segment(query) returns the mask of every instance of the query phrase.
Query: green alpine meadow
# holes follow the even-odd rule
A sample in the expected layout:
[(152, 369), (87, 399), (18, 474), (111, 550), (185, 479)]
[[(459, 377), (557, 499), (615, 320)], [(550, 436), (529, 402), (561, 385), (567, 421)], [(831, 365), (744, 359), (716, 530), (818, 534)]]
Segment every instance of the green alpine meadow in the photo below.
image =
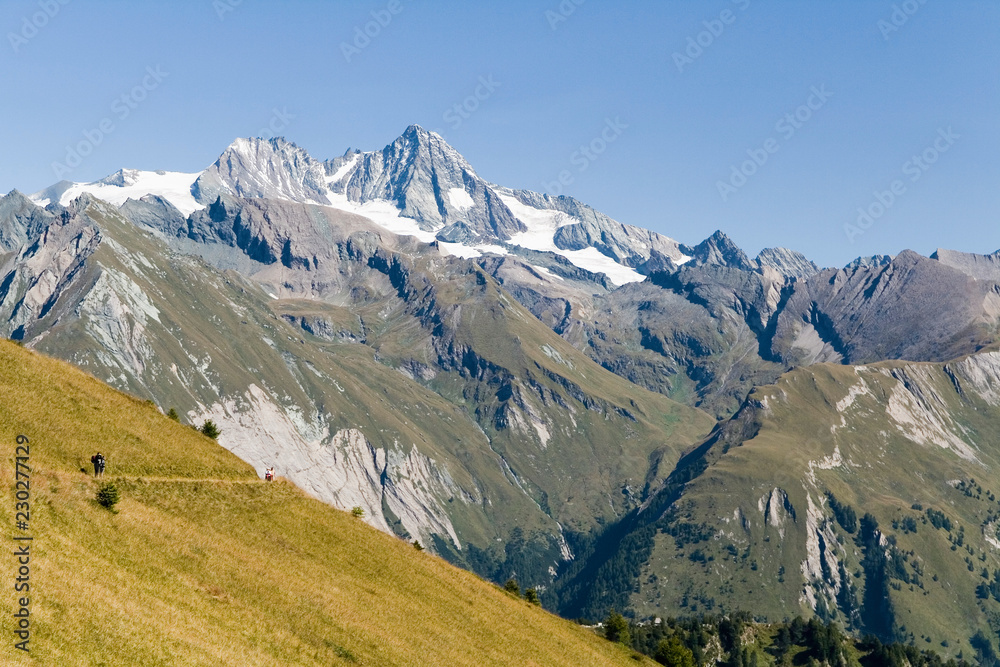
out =
[[(37, 665), (456, 664), (619, 665), (654, 663), (415, 548), (313, 498), (283, 478), (265, 483), (250, 467), (209, 438), (165, 417), (150, 403), (119, 392), (68, 365), (4, 342), (0, 346), (0, 437), (11, 446), (0, 470), (7, 481), (15, 478), (14, 445), (19, 435), (27, 435), (31, 465), (30, 564), (30, 639), (24, 652), (5, 645), (5, 663)], [(88, 473), (90, 452), (100, 450), (108, 457), (105, 479), (115, 482), (121, 497), (113, 513), (96, 499), (101, 483)], [(12, 484), (4, 483), (4, 523), (13, 528), (15, 495)], [(6, 639), (14, 636), (18, 620), (5, 612), (0, 627)]]

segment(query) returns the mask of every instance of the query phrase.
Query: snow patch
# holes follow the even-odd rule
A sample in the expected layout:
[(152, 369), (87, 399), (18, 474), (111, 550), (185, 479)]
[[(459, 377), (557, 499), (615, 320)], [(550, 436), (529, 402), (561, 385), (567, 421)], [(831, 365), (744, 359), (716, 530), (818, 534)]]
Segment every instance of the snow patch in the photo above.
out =
[[(122, 186), (99, 181), (90, 183), (75, 183), (64, 191), (58, 203), (65, 207), (81, 195), (87, 193), (119, 207), (129, 199), (137, 200), (146, 195), (157, 195), (168, 201), (186, 216), (205, 207), (194, 199), (190, 189), (201, 173), (189, 173), (157, 171), (122, 170)], [(42, 207), (51, 202), (36, 193), (30, 198)]]
[(604, 255), (594, 248), (572, 251), (560, 249), (555, 245), (554, 236), (558, 228), (579, 221), (559, 211), (535, 209), (522, 203), (514, 197), (507, 195), (499, 195), (502, 200), (528, 230), (511, 236), (510, 244), (538, 251), (552, 252), (567, 258), (575, 265), (588, 271), (604, 273), (613, 282), (618, 285), (634, 282), (642, 282), (645, 277), (629, 267), (624, 266)]
[(448, 190), (448, 198), (452, 206), (459, 210), (466, 210), (474, 206), (475, 202), (469, 193), (463, 188), (452, 188)]
[(491, 244), (482, 244), (474, 246), (474, 248), (481, 253), (485, 253), (501, 255), (508, 255), (509, 251), (505, 247)]
[(317, 204), (359, 215), (368, 219), (377, 225), (397, 235), (412, 236), (426, 243), (432, 243), (435, 239), (435, 233), (420, 229), (416, 220), (402, 217), (398, 208), (392, 202), (381, 200), (368, 202), (361, 204), (350, 201), (345, 194), (327, 192), (327, 197), (331, 203), (314, 202)]
[(461, 244), (439, 241), (438, 246), (441, 250), (443, 254), (457, 256), (466, 259), (477, 258), (482, 256), (482, 252), (475, 248)]
[(355, 154), (350, 161), (339, 168), (333, 175), (326, 178), (326, 183), (328, 187), (334, 185), (344, 179), (355, 167), (361, 156), (360, 154)]
[(561, 250), (557, 252), (570, 260), (574, 265), (592, 272), (605, 274), (616, 285), (645, 281), (645, 277), (633, 269), (622, 265), (591, 247), (573, 251)]
[(547, 268), (535, 265), (530, 265), (532, 269), (533, 269), (549, 278), (554, 279), (561, 281), (565, 280), (562, 276), (558, 276)]

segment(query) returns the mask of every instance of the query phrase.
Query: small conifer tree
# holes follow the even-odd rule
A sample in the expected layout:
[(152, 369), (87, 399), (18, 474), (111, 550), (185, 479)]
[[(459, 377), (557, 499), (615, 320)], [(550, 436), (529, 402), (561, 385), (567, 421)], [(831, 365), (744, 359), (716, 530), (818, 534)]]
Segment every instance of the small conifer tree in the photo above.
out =
[(685, 646), (678, 636), (674, 635), (669, 639), (661, 640), (657, 646), (654, 657), (660, 664), (672, 667), (696, 667), (693, 652)]
[(631, 646), (631, 638), (628, 621), (620, 614), (612, 610), (604, 624), (605, 636), (609, 641), (616, 642), (627, 646)]
[(209, 438), (216, 439), (221, 435), (221, 432), (212, 420), (206, 420), (199, 431)]
[(98, 490), (96, 495), (96, 499), (99, 504), (112, 512), (116, 512), (115, 505), (120, 501), (120, 493), (116, 486), (113, 482), (109, 482), (102, 485)]

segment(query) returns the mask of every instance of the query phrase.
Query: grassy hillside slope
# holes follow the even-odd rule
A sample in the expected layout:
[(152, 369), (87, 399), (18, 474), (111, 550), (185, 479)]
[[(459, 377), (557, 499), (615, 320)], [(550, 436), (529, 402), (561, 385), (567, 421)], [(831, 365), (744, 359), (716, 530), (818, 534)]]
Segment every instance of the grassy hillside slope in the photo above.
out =
[[(652, 554), (644, 566), (631, 602), (639, 614), (688, 614), (746, 609), (775, 620), (801, 613), (836, 622), (858, 634), (869, 632), (951, 655), (972, 654), (971, 638), (980, 631), (996, 646), (1000, 620), (1000, 563), (998, 480), (1000, 405), (997, 383), (1000, 354), (990, 350), (945, 364), (896, 362), (854, 367), (819, 365), (785, 374), (775, 385), (754, 390), (740, 414), (722, 427), (705, 452), (705, 471), (688, 483), (678, 501), (663, 516)], [(878, 523), (874, 535), (861, 519), (868, 512)]]
[[(312, 499), (287, 482), (261, 483), (250, 466), (193, 430), (164, 418), (152, 405), (116, 392), (72, 367), (0, 341), (0, 442), (6, 443), (0, 466), (4, 492), (0, 509), (8, 535), (31, 534), (32, 651), (27, 655), (13, 649), (12, 590), (1, 597), (0, 626), (5, 664), (126, 665), (366, 664), (371, 665), (637, 665), (631, 653), (503, 592), (471, 575)], [(14, 528), (14, 452), (16, 435), (24, 433), (31, 439), (31, 518), (28, 534)], [(97, 482), (81, 471), (98, 448), (108, 456), (107, 480), (116, 480), (123, 493), (116, 515), (94, 503)]]

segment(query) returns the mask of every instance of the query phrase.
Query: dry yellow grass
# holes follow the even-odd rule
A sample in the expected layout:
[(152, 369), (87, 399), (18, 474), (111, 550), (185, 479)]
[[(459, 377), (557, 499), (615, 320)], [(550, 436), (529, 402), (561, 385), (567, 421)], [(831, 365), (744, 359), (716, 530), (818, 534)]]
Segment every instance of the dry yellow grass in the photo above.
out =
[[(0, 345), (0, 474), (3, 480), (2, 514), (9, 535), (23, 534), (14, 527), (14, 447), (17, 433), (31, 438), (31, 562), (32, 634), (30, 655), (15, 650), (12, 618), (15, 557), (8, 556), (0, 575), (8, 578), (0, 609), (0, 660), (5, 664), (70, 665), (592, 665), (652, 664), (566, 621), (503, 593), (499, 589), (304, 495), (290, 483), (260, 483), (250, 467), (195, 431), (164, 418), (154, 407), (117, 392), (69, 366), (2, 341)], [(116, 515), (93, 502), (98, 483), (82, 471), (97, 448), (108, 455), (107, 481), (116, 480), (123, 494)]]

